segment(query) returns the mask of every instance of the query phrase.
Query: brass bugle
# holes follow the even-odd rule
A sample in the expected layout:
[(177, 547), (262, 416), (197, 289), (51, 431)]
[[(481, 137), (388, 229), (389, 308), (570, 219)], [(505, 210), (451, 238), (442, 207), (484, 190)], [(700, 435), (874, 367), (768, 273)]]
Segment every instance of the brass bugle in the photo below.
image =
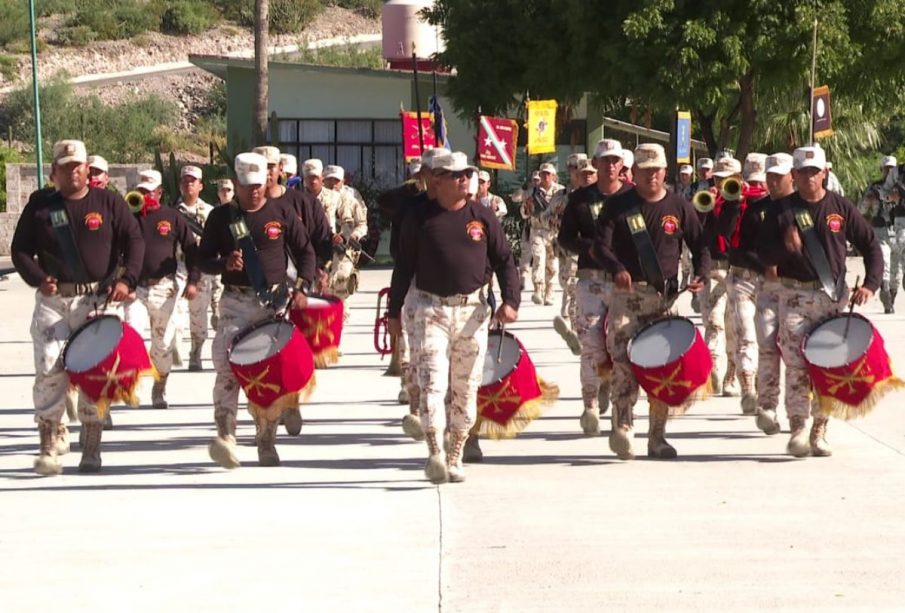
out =
[(715, 203), (715, 199), (712, 193), (708, 190), (701, 190), (694, 194), (692, 201), (693, 206), (699, 213), (704, 214), (708, 213), (714, 209)]
[(730, 177), (721, 182), (721, 194), (724, 200), (729, 201), (736, 201), (741, 199), (742, 191), (742, 182), (736, 178)]
[(144, 205), (144, 194), (136, 190), (127, 193), (124, 198), (132, 213), (139, 213), (142, 209)]

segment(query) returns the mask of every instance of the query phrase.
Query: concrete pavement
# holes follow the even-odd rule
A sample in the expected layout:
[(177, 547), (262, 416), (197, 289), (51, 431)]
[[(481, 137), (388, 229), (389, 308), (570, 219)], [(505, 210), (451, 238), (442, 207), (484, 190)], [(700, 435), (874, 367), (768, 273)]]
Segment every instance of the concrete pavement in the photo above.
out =
[[(900, 416), (905, 394), (892, 394), (865, 420), (830, 425), (834, 457), (797, 460), (783, 454), (788, 433), (767, 438), (738, 409), (738, 399), (712, 398), (670, 424), (670, 439), (681, 456), (673, 462), (615, 460), (604, 437), (586, 438), (580, 434), (578, 365), (549, 323), (559, 309), (524, 303), (519, 322), (511, 327), (529, 349), (541, 375), (561, 387), (561, 400), (515, 441), (484, 441), (485, 463), (467, 467), (468, 482), (433, 487), (423, 478), (424, 447), (405, 438), (398, 423), (405, 410), (395, 402), (399, 380), (380, 376), (385, 368), (371, 348), (377, 290), (388, 283), (389, 271), (365, 271), (344, 335), (342, 363), (320, 372), (301, 438), (278, 438), (283, 467), (257, 468), (250, 416), (240, 412), (240, 456), (245, 466), (231, 473), (213, 465), (205, 448), (214, 431), (210, 398), (214, 377), (205, 345), (205, 373), (176, 372), (170, 377), (170, 410), (115, 408), (116, 430), (104, 434), (104, 471), (96, 476), (77, 474), (78, 451), (64, 457), (65, 474), (41, 479), (30, 470), (38, 441), (31, 410), (32, 359), (29, 323), (34, 295), (16, 276), (0, 284), (3, 323), (0, 333), (0, 590), (4, 612), (61, 609), (69, 611), (403, 611), (800, 610), (901, 610), (905, 594), (899, 571), (905, 564), (905, 421)], [(901, 315), (884, 316), (877, 300), (863, 310), (882, 331), (895, 365), (905, 365), (905, 326)], [(647, 409), (638, 404), (637, 444), (643, 451)]]

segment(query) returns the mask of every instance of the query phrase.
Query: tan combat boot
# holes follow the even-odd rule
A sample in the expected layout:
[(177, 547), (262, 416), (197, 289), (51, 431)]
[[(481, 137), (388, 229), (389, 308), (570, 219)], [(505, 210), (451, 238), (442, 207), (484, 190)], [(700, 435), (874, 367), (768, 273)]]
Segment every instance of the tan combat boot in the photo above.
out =
[(239, 467), (240, 463), (236, 455), (236, 416), (227, 414), (215, 416), (217, 431), (217, 437), (209, 444), (209, 455), (216, 463), (225, 468), (232, 469)]
[(299, 407), (286, 409), (283, 414), (283, 423), (286, 433), (292, 436), (298, 436), (302, 430), (303, 424), (303, 420)]
[(790, 416), (790, 425), (791, 435), (787, 447), (787, 452), (794, 457), (805, 457), (811, 454), (811, 450), (806, 429), (806, 418), (801, 416)]
[[(416, 441), (421, 441), (425, 440), (425, 435), (419, 415), (417, 413), (417, 406), (410, 406), (410, 410), (409, 414), (405, 415), (402, 420), (402, 429), (407, 436)], [(408, 390), (404, 389), (408, 396)]]
[(739, 395), (739, 390), (736, 381), (736, 369), (734, 365), (730, 364), (728, 367), (722, 382), (722, 395), (725, 397), (734, 397)]
[(203, 370), (203, 367), (201, 357), (201, 353), (204, 341), (200, 340), (192, 339), (189, 360), (188, 370), (191, 372), (199, 372)]
[(596, 436), (600, 434), (599, 423), (599, 409), (591, 403), (591, 407), (586, 405), (580, 418), (580, 425), (584, 434), (588, 436)]
[(468, 437), (465, 444), (462, 456), (463, 462), (468, 463), (479, 463), (483, 461), (483, 453), (480, 447), (478, 434), (473, 432)]
[(756, 414), (757, 410), (756, 377), (755, 373), (751, 372), (742, 372), (741, 377), (741, 394), (742, 392), (741, 405), (742, 411), (744, 415), (752, 415)]
[(152, 387), (152, 408), (157, 409), (168, 409), (168, 403), (166, 399), (166, 386), (169, 375), (160, 375), (159, 380), (155, 381)]
[(62, 473), (62, 465), (57, 456), (57, 448), (58, 424), (50, 420), (40, 418), (38, 424), (38, 428), (40, 440), (39, 447), (39, 456), (35, 459), (34, 466), (35, 472), (44, 476), (57, 475)]
[(59, 422), (57, 430), (57, 438), (55, 448), (58, 456), (67, 454), (70, 450), (69, 433), (67, 426)]
[(257, 428), (256, 437), (256, 441), (259, 463), (260, 466), (280, 466), (280, 459), (275, 446), (275, 442), (278, 424), (278, 420), (269, 421), (263, 418), (256, 418)]
[(713, 396), (722, 396), (722, 379), (720, 376), (715, 360), (712, 361), (714, 365), (711, 371), (710, 378), (710, 382)]
[(450, 482), (461, 482), (465, 481), (465, 473), (463, 463), (462, 454), (465, 443), (468, 437), (468, 432), (454, 431), (450, 433), (450, 450), (446, 459), (448, 478)]
[(535, 287), (535, 288), (532, 294), (532, 301), (534, 304), (541, 305), (543, 304), (543, 298), (542, 291), (539, 287)]
[(398, 392), (397, 399), (398, 403), (402, 405), (409, 404), (410, 400), (410, 395), (407, 389), (403, 383), (400, 389), (399, 394)]
[(433, 428), (425, 432), (425, 440), (427, 444), (429, 452), (429, 457), (425, 465), (425, 474), (430, 481), (435, 484), (439, 484), (447, 482), (449, 476), (444, 455), (441, 449), (438, 437), (438, 433)]
[(668, 413), (669, 409), (667, 405), (661, 402), (652, 400), (650, 403), (650, 416), (648, 442), (648, 456), (653, 458), (664, 459), (673, 459), (677, 457), (677, 452), (665, 439), (665, 429), (668, 418)]
[(632, 407), (619, 407), (614, 405), (611, 417), (611, 432), (609, 438), (609, 447), (616, 454), (619, 459), (626, 460), (630, 460), (634, 459), (633, 445), (633, 414)]
[(756, 424), (759, 429), (768, 435), (773, 435), (778, 434), (781, 430), (780, 424), (776, 415), (776, 411), (771, 409), (764, 409), (762, 408), (757, 411)]
[(828, 423), (828, 418), (823, 416), (814, 417), (809, 439), (812, 455), (819, 457), (826, 457), (832, 455), (832, 449), (827, 442), (825, 437)]
[(84, 432), (84, 440), (81, 459), (79, 466), (79, 472), (84, 473), (96, 473), (100, 471), (102, 466), (101, 453), (101, 441), (103, 429), (103, 422), (92, 422), (90, 423), (82, 423), (82, 429)]
[(554, 304), (554, 287), (552, 282), (548, 282), (545, 287), (544, 305), (551, 306)]

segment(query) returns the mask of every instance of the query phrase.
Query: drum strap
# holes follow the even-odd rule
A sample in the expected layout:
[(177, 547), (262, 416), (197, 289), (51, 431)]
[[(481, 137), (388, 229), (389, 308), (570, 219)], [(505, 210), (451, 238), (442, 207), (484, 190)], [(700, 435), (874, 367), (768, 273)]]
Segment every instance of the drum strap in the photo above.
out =
[(52, 204), (49, 210), (51, 225), (57, 242), (61, 249), (65, 266), (71, 274), (74, 283), (87, 283), (88, 279), (68, 215), (62, 195), (57, 191), (51, 196)]
[(814, 268), (826, 294), (836, 302), (841, 298), (841, 287), (833, 278), (826, 253), (816, 232), (814, 223), (810, 211), (803, 207), (795, 207), (793, 210), (796, 223), (800, 233), (810, 262)]
[(638, 254), (641, 267), (645, 277), (645, 281), (661, 292), (665, 292), (665, 281), (659, 263), (655, 247), (648, 231), (639, 207), (630, 208), (626, 216), (626, 222)]
[(257, 249), (252, 236), (245, 221), (243, 213), (235, 203), (231, 203), (229, 207), (230, 213), (230, 230), (237, 245), (241, 252), (246, 273), (257, 296), (266, 303), (270, 303), (274, 298), (267, 283), (260, 260), (257, 254)]

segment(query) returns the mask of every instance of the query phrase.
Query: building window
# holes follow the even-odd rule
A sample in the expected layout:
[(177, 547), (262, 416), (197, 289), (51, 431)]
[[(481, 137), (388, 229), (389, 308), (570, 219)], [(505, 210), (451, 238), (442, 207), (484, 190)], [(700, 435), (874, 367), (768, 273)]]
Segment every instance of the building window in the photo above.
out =
[(399, 119), (279, 119), (279, 148), (283, 151), (297, 156), (300, 168), (304, 160), (318, 157), (325, 165), (336, 164), (345, 168), (347, 180), (387, 187), (400, 183), (405, 177), (405, 168), (402, 158), (402, 146), (401, 123)]

